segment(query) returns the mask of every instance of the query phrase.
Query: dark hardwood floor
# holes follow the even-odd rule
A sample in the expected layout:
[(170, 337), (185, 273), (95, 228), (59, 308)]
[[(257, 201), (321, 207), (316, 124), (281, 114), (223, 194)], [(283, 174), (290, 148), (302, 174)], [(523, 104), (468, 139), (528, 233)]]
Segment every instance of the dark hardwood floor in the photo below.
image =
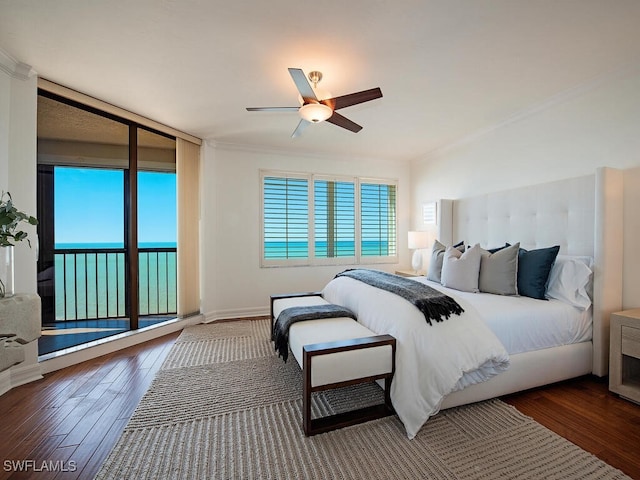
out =
[(593, 376), (587, 376), (529, 391), (506, 396), (501, 399), (514, 406), (520, 411), (560, 435), (635, 479), (640, 479), (640, 405), (623, 399), (608, 391), (607, 379)]
[[(46, 375), (44, 379), (11, 390), (0, 397), (0, 409), (3, 421), (0, 425), (0, 479), (34, 478), (39, 479), (92, 479), (114, 444), (179, 334), (175, 333)], [(47, 469), (58, 471), (48, 473)]]
[[(0, 479), (34, 478), (39, 479), (88, 479), (94, 476), (111, 449), (177, 337), (176, 333), (46, 375), (44, 379), (13, 389), (0, 397), (0, 410), (3, 420), (0, 426)], [(640, 479), (640, 407), (609, 393), (605, 381), (593, 377), (582, 378), (502, 398), (527, 415), (634, 478)], [(48, 473), (47, 468), (58, 471)], [(16, 471), (21, 467), (27, 471)]]

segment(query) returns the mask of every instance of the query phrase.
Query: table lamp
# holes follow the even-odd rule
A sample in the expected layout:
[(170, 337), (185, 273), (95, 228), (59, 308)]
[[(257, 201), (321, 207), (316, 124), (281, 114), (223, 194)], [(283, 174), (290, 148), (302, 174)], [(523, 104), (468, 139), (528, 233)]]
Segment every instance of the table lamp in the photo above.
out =
[(428, 248), (428, 232), (424, 231), (408, 231), (408, 249), (414, 249), (411, 265), (413, 269), (417, 274), (422, 265), (422, 255), (420, 249)]

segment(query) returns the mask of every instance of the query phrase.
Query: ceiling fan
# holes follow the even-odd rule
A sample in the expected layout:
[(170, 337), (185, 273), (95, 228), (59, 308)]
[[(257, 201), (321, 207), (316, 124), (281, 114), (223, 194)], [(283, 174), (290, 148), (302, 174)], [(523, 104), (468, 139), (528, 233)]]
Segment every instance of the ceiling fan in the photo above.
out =
[[(302, 69), (288, 68), (289, 72), (300, 94), (302, 106), (298, 107), (247, 107), (247, 111), (297, 111), (302, 118), (291, 136), (297, 138), (310, 123), (326, 121), (355, 133), (359, 132), (363, 128), (335, 111), (343, 108), (373, 100), (383, 96), (380, 87), (336, 97), (324, 99), (318, 99), (315, 90), (322, 77), (322, 73), (318, 71), (309, 72), (308, 81)], [(309, 81), (313, 82), (313, 88), (310, 84)]]

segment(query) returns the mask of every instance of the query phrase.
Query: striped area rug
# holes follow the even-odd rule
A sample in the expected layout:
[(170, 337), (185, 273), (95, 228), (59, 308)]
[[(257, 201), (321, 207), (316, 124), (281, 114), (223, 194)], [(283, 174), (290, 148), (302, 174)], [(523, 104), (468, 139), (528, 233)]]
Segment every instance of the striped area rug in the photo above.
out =
[[(292, 356), (286, 364), (276, 356), (269, 338), (269, 320), (229, 322), (194, 326), (183, 331), (96, 478), (103, 479), (419, 479), (624, 479), (625, 475), (500, 401), (494, 400), (447, 410), (430, 419), (413, 440), (408, 440), (402, 425), (395, 416), (307, 438), (302, 431), (302, 375)], [(373, 384), (315, 395), (313, 415), (325, 415), (380, 402), (382, 390)]]

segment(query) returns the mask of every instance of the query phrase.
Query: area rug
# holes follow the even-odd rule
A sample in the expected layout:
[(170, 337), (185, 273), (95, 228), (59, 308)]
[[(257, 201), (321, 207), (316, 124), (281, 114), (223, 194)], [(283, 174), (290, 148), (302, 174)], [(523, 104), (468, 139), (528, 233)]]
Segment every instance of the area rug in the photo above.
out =
[[(429, 420), (413, 440), (408, 440), (401, 422), (395, 416), (307, 438), (302, 431), (302, 375), (293, 357), (286, 363), (276, 356), (270, 339), (269, 320), (218, 323), (189, 327), (183, 331), (96, 478), (103, 479), (437, 479), (620, 479), (628, 477), (497, 399), (443, 411)], [(315, 395), (312, 415), (327, 415), (380, 401), (382, 390), (375, 384)]]

